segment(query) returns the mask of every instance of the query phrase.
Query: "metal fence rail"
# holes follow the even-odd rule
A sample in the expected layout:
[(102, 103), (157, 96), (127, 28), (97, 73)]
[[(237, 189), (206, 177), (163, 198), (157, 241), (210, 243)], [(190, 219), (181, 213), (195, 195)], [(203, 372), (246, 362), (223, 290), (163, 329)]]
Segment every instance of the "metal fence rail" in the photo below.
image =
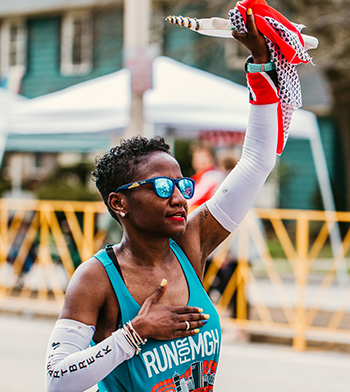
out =
[[(204, 286), (214, 301), (224, 322), (232, 322), (244, 329), (272, 333), (287, 334), (294, 338), (294, 347), (299, 350), (305, 350), (307, 339), (314, 339), (350, 342), (350, 287), (341, 279), (341, 274), (346, 274), (350, 244), (350, 212), (329, 213), (318, 211), (292, 210), (265, 210), (253, 209), (236, 231), (216, 251), (207, 269), (204, 280)], [(103, 245), (107, 238), (107, 232), (96, 224), (98, 216), (107, 212), (103, 202), (26, 201), (1, 199), (0, 204), (0, 302), (22, 300), (40, 301), (61, 307), (68, 281), (78, 263), (87, 259)], [(335, 223), (342, 226), (342, 243), (336, 251), (331, 252), (329, 245), (330, 232)]]
[[(294, 347), (299, 350), (305, 350), (307, 339), (314, 339), (350, 342), (350, 288), (348, 284), (344, 285), (344, 279), (339, 279), (340, 274), (347, 274), (348, 266), (344, 267), (349, 261), (345, 256), (349, 253), (350, 243), (350, 213), (340, 213), (329, 214), (319, 211), (291, 210), (257, 210), (256, 215), (265, 222), (264, 227), (270, 227), (266, 233), (257, 225), (258, 220), (248, 215), (237, 231), (233, 233), (215, 254), (205, 276), (204, 285), (209, 292), (218, 274), (227, 261), (227, 253), (238, 235), (237, 266), (217, 302), (217, 307), (222, 316), (226, 316), (233, 294), (236, 293), (236, 323), (245, 329), (286, 334), (293, 337)], [(329, 234), (336, 221), (343, 224), (343, 241), (334, 254), (329, 255), (330, 251), (328, 246)], [(271, 237), (277, 239), (284, 258), (272, 258), (270, 248)], [(250, 256), (253, 241), (255, 245), (255, 251), (258, 255), (254, 261)], [(326, 250), (329, 257), (321, 257)]]
[(96, 227), (96, 215), (105, 212), (105, 205), (100, 202), (31, 201), (1, 199), (0, 204), (0, 297), (10, 297), (15, 295), (20, 298), (32, 298), (49, 299), (50, 296), (62, 303), (66, 286), (75, 269), (72, 257), (72, 246), (79, 259), (83, 261), (90, 258), (92, 254), (100, 248), (106, 235), (105, 231)]

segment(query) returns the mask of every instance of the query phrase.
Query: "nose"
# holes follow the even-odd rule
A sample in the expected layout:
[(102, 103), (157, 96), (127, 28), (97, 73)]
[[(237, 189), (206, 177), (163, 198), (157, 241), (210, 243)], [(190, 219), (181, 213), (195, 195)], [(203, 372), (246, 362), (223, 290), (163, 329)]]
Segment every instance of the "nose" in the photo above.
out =
[(183, 206), (184, 205), (188, 202), (187, 201), (182, 194), (178, 186), (178, 184), (176, 184), (175, 188), (174, 186), (174, 191), (172, 196), (171, 199), (171, 203), (174, 204), (178, 204)]

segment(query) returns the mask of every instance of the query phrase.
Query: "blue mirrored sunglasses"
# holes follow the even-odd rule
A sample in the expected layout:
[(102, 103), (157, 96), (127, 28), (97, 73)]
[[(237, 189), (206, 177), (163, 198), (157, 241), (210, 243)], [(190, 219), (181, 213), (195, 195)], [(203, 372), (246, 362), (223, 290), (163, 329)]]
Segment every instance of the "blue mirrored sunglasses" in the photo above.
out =
[(138, 181), (121, 186), (117, 188), (116, 192), (123, 190), (127, 190), (135, 188), (145, 184), (152, 183), (155, 193), (161, 198), (168, 198), (172, 196), (176, 185), (185, 199), (191, 199), (194, 193), (195, 183), (193, 179), (185, 177), (179, 179), (175, 179), (168, 177), (163, 176), (159, 176), (144, 180)]

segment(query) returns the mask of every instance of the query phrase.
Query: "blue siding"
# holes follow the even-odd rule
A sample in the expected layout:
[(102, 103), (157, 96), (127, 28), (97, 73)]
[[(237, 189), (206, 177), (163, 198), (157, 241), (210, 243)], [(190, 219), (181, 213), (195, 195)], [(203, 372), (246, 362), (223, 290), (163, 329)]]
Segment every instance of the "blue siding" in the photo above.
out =
[(95, 74), (99, 76), (119, 70), (123, 67), (123, 14), (121, 10), (120, 12), (112, 11), (114, 12), (104, 11), (95, 14), (95, 40), (94, 63)]
[[(214, 74), (245, 85), (246, 81), (244, 71), (231, 70), (227, 68), (225, 57), (225, 39), (205, 36), (192, 31), (188, 31), (188, 29), (166, 23), (164, 33), (164, 42), (163, 47), (164, 55), (168, 56), (185, 64), (190, 65)], [(206, 18), (213, 15), (208, 10), (205, 2), (182, 6), (174, 6), (167, 10), (167, 14), (171, 14), (202, 18)], [(215, 13), (219, 16), (228, 17), (221, 11), (216, 10)]]
[(281, 157), (279, 159), (279, 170), (281, 174), (280, 181), (280, 208), (293, 208), (310, 209), (314, 207), (314, 195), (317, 189), (317, 180), (315, 168), (312, 157), (310, 142), (306, 140), (299, 140), (290, 138)]
[(346, 210), (346, 171), (345, 162), (343, 154), (343, 148), (337, 124), (333, 117), (323, 117), (318, 119), (321, 132), (321, 136), (325, 152), (333, 189), (336, 205), (338, 210)]
[[(282, 155), (279, 160), (281, 174), (280, 193), (280, 207), (285, 208), (308, 209), (323, 209), (317, 177), (311, 149), (310, 142), (306, 140), (299, 140), (290, 138)], [(336, 125), (331, 118), (326, 117), (319, 120), (320, 131), (328, 168), (334, 193), (337, 209), (343, 209), (344, 205), (344, 183), (343, 160), (340, 153), (339, 142)]]
[(123, 67), (123, 57), (122, 53), (123, 41), (123, 18), (122, 9), (114, 9), (101, 11), (94, 13), (94, 32), (93, 69), (89, 74), (82, 76), (62, 76), (60, 73), (60, 67), (61, 17), (56, 16), (40, 18), (32, 18), (28, 20), (28, 42), (27, 71), (22, 81), (21, 92), (24, 96), (31, 98), (50, 93), (87, 80), (119, 70)]

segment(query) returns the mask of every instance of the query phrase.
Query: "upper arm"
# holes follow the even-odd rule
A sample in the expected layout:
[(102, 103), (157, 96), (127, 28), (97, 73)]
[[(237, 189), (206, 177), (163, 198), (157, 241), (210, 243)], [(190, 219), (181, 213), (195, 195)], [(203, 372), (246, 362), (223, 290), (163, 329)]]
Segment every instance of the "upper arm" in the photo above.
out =
[(192, 264), (198, 276), (199, 276), (202, 280), (206, 261), (209, 255), (226, 239), (230, 232), (225, 229), (221, 225), (211, 214), (205, 203), (204, 203), (189, 215), (187, 232), (176, 240)]
[(87, 325), (92, 325), (96, 326), (99, 313), (106, 299), (106, 294), (103, 288), (108, 286), (102, 283), (104, 280), (108, 278), (104, 268), (98, 260), (93, 258), (85, 262), (77, 268), (70, 281), (66, 293), (65, 302), (61, 313), (60, 318), (72, 319), (83, 323)]

